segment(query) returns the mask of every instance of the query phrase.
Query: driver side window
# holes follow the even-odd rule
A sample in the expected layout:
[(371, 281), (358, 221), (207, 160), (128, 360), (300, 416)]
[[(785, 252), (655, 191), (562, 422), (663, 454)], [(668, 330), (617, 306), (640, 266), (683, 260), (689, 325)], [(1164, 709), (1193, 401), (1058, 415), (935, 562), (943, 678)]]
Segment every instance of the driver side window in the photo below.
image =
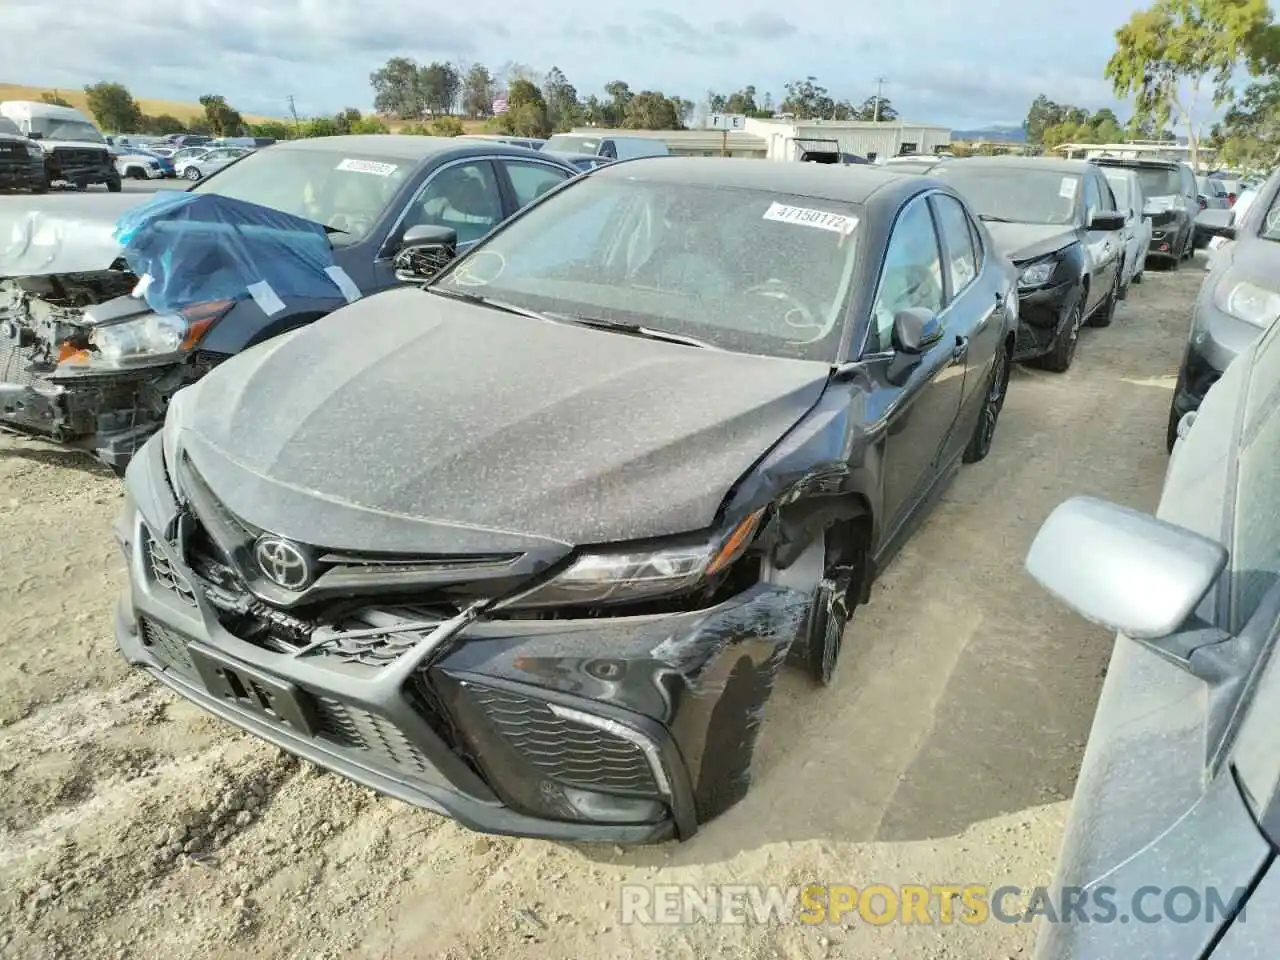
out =
[(873, 326), (868, 339), (867, 352), (880, 352), (892, 349), (892, 330), (895, 315), (902, 309), (921, 308), (937, 313), (943, 308), (942, 266), (938, 238), (926, 198), (920, 197), (911, 202), (899, 217), (888, 244), (872, 313)]
[(1096, 180), (1093, 176), (1085, 175), (1084, 183), (1085, 223), (1089, 224), (1102, 209), (1102, 199)]
[(448, 227), (456, 230), (459, 245), (475, 242), (485, 236), (503, 219), (501, 199), (494, 171), (488, 161), (478, 161), (447, 167), (433, 174), (424, 187), (411, 203), (402, 225), (402, 231), (421, 224)]

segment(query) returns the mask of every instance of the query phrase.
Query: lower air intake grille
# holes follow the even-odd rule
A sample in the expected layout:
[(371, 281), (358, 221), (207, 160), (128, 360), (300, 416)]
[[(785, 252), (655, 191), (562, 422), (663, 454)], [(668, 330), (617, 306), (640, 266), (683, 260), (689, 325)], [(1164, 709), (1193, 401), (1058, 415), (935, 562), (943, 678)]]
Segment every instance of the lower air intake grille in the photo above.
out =
[(423, 754), (390, 722), (376, 715), (331, 698), (318, 696), (314, 700), (320, 735), (340, 746), (367, 752), (367, 762), (378, 766), (397, 768), (411, 773), (424, 774), (434, 770)]
[(195, 669), (184, 638), (153, 620), (144, 617), (139, 620), (142, 641), (165, 666), (187, 674), (195, 675)]
[(468, 684), (470, 691), (492, 724), (526, 761), (550, 779), (567, 786), (596, 791), (651, 796), (660, 794), (647, 757), (638, 745), (608, 732), (555, 714), (543, 703), (506, 692)]

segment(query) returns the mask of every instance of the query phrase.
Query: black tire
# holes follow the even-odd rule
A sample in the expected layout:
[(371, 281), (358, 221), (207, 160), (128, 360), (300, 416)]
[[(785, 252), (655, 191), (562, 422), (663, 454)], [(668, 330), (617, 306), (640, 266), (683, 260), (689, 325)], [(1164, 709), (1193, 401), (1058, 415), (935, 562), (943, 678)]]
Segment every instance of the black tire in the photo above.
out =
[(1080, 329), (1083, 325), (1083, 306), (1086, 294), (1082, 291), (1067, 320), (1056, 336), (1052, 350), (1038, 361), (1043, 369), (1058, 373), (1066, 372), (1071, 366), (1078, 341)]
[(1126, 271), (1126, 260), (1122, 258), (1118, 268), (1118, 276), (1120, 280), (1117, 292), (1118, 299), (1122, 301), (1127, 299), (1130, 282), (1123, 279)]
[(990, 450), (1009, 384), (1012, 366), (1010, 349), (1002, 344), (997, 353), (977, 423), (963, 454), (963, 462), (969, 464), (980, 462), (987, 456)]
[(1167, 262), (1167, 269), (1172, 272), (1175, 272), (1179, 270), (1181, 265), (1181, 258), (1177, 255), (1171, 256)]
[(863, 597), (868, 556), (867, 541), (860, 528), (853, 534), (853, 541), (837, 552), (828, 544), (827, 570), (815, 591), (810, 613), (805, 666), (815, 684), (826, 687), (833, 684), (843, 644), (843, 635)]
[(1094, 328), (1104, 328), (1110, 326), (1114, 319), (1118, 301), (1121, 277), (1118, 269), (1106, 298), (1088, 319), (1087, 325)]
[(1131, 279), (1131, 284), (1136, 285), (1141, 284), (1144, 278), (1145, 270), (1145, 260), (1144, 263), (1140, 266), (1138, 270)]
[(106, 184), (107, 190), (112, 193), (118, 193), (122, 192), (122, 183), (121, 178), (117, 177), (107, 181)]
[(186, 180), (193, 182), (198, 181), (203, 177), (198, 168), (192, 167), (188, 167), (183, 175)]

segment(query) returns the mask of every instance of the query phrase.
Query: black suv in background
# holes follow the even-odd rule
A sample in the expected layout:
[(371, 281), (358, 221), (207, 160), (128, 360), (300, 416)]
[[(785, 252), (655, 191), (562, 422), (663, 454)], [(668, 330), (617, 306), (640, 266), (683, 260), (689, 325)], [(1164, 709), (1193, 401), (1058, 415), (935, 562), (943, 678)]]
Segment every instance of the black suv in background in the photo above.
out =
[(1194, 219), (1199, 211), (1198, 190), (1194, 174), (1188, 165), (1179, 161), (1163, 159), (1127, 159), (1104, 157), (1092, 161), (1101, 166), (1132, 169), (1137, 173), (1146, 199), (1143, 215), (1151, 219), (1153, 230), (1147, 261), (1160, 260), (1175, 270), (1182, 261), (1191, 257), (1194, 251)]
[(48, 189), (45, 174), (44, 154), (39, 145), (22, 134), (17, 125), (6, 117), (0, 117), (0, 190), (23, 189), (43, 194)]

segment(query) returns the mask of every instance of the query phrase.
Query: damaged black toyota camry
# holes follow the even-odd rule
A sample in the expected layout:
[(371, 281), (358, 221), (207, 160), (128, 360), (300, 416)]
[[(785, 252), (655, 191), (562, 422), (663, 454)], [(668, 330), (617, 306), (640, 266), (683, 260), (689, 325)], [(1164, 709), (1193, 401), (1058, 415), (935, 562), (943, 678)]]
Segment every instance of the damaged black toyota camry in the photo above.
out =
[[(1017, 321), (1016, 277), (959, 197), (938, 181), (868, 169), (666, 158), (606, 165), (555, 189), (424, 285), (377, 294), (230, 360), (175, 396), (164, 427), (131, 462), (117, 531), (131, 574), (115, 623), (123, 656), (197, 704), (264, 739), (376, 789), (488, 832), (625, 843), (687, 837), (744, 796), (764, 705), (786, 660), (830, 684), (848, 622), (878, 573), (958, 467), (987, 455), (1005, 397)], [(448, 262), (454, 236), (437, 228), (430, 253)]]

